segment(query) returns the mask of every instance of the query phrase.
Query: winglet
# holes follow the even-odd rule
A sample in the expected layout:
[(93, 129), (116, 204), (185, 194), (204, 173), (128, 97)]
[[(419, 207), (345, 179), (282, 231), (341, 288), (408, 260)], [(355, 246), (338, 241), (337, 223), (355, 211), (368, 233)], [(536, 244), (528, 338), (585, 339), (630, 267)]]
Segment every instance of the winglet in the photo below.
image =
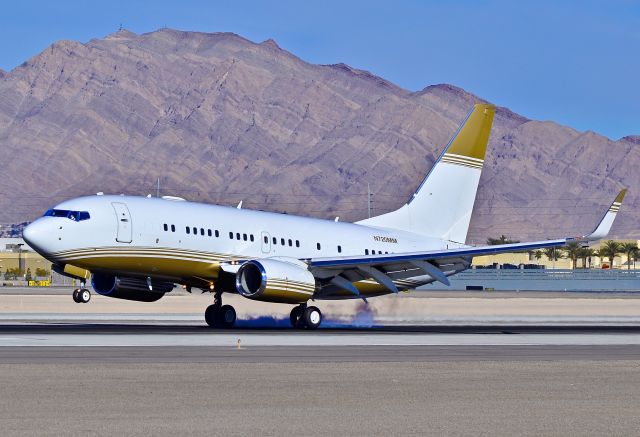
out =
[(601, 239), (607, 236), (612, 226), (616, 216), (620, 208), (622, 202), (626, 194), (627, 190), (626, 188), (621, 190), (594, 231), (581, 239), (591, 241), (593, 241)]

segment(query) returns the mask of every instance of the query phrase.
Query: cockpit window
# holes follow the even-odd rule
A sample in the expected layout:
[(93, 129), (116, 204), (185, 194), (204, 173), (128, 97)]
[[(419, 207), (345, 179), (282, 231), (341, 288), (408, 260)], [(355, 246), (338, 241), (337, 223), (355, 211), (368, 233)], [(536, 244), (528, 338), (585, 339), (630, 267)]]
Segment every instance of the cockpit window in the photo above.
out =
[(86, 211), (75, 211), (55, 209), (50, 209), (43, 215), (46, 217), (61, 217), (68, 218), (74, 221), (81, 221), (90, 219), (90, 214)]

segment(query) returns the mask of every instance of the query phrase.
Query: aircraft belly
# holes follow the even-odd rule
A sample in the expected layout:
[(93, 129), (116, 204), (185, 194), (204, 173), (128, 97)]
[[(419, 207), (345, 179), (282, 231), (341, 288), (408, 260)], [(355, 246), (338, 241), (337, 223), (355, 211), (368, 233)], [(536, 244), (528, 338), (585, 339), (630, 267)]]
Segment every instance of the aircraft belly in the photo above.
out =
[(91, 248), (81, 250), (62, 252), (54, 255), (55, 261), (62, 264), (71, 264), (92, 271), (108, 271), (122, 274), (145, 275), (168, 278), (184, 278), (195, 277), (209, 279), (216, 279), (219, 273), (221, 261), (225, 261), (228, 257), (213, 253), (177, 251), (169, 249), (145, 248)]

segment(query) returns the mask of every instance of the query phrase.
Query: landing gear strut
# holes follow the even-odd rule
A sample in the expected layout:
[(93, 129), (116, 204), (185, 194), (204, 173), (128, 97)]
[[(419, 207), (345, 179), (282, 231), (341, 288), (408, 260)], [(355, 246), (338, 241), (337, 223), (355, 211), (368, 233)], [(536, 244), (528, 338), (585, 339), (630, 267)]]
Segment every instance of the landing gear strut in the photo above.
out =
[(73, 300), (77, 303), (87, 303), (90, 301), (91, 297), (91, 293), (88, 289), (84, 288), (84, 284), (82, 288), (73, 290)]
[(205, 312), (205, 321), (209, 326), (217, 328), (232, 328), (236, 320), (236, 311), (231, 305), (222, 305), (222, 292), (215, 292), (214, 302), (212, 305), (208, 306)]
[(305, 303), (297, 306), (293, 308), (290, 314), (290, 322), (293, 327), (299, 329), (306, 329), (313, 330), (318, 328), (322, 321), (322, 314), (318, 308), (313, 306), (309, 306)]

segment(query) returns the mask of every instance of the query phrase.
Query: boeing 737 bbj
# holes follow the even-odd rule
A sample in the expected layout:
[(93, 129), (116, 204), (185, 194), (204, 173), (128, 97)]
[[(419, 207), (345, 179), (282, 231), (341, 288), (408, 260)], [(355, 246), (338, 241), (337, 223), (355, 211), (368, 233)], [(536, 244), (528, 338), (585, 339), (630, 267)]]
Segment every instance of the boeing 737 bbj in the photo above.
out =
[(179, 285), (214, 292), (214, 301), (205, 311), (205, 321), (213, 327), (232, 327), (236, 320), (236, 311), (229, 305), (222, 305), (222, 293), (237, 293), (249, 299), (293, 305), (290, 319), (294, 327), (313, 329), (320, 325), (323, 316), (317, 307), (308, 305), (309, 301), (328, 299), (363, 299), (410, 289), (436, 281), (449, 286), (448, 277), (469, 268), (473, 256), (559, 246), (575, 240), (588, 241), (602, 238), (609, 232), (626, 190), (622, 190), (592, 233), (583, 237), (479, 247), (465, 245), (469, 225), (495, 110), (491, 104), (476, 104), (409, 201), (398, 210), (354, 223), (349, 223), (190, 202), (170, 197), (161, 198), (101, 195), (72, 199), (56, 205), (24, 230), (24, 239), (34, 249), (52, 262), (54, 271), (82, 280), (83, 287), (73, 292), (75, 302), (88, 302), (92, 294), (83, 285), (90, 279), (94, 291), (104, 296), (146, 302), (156, 301)]

